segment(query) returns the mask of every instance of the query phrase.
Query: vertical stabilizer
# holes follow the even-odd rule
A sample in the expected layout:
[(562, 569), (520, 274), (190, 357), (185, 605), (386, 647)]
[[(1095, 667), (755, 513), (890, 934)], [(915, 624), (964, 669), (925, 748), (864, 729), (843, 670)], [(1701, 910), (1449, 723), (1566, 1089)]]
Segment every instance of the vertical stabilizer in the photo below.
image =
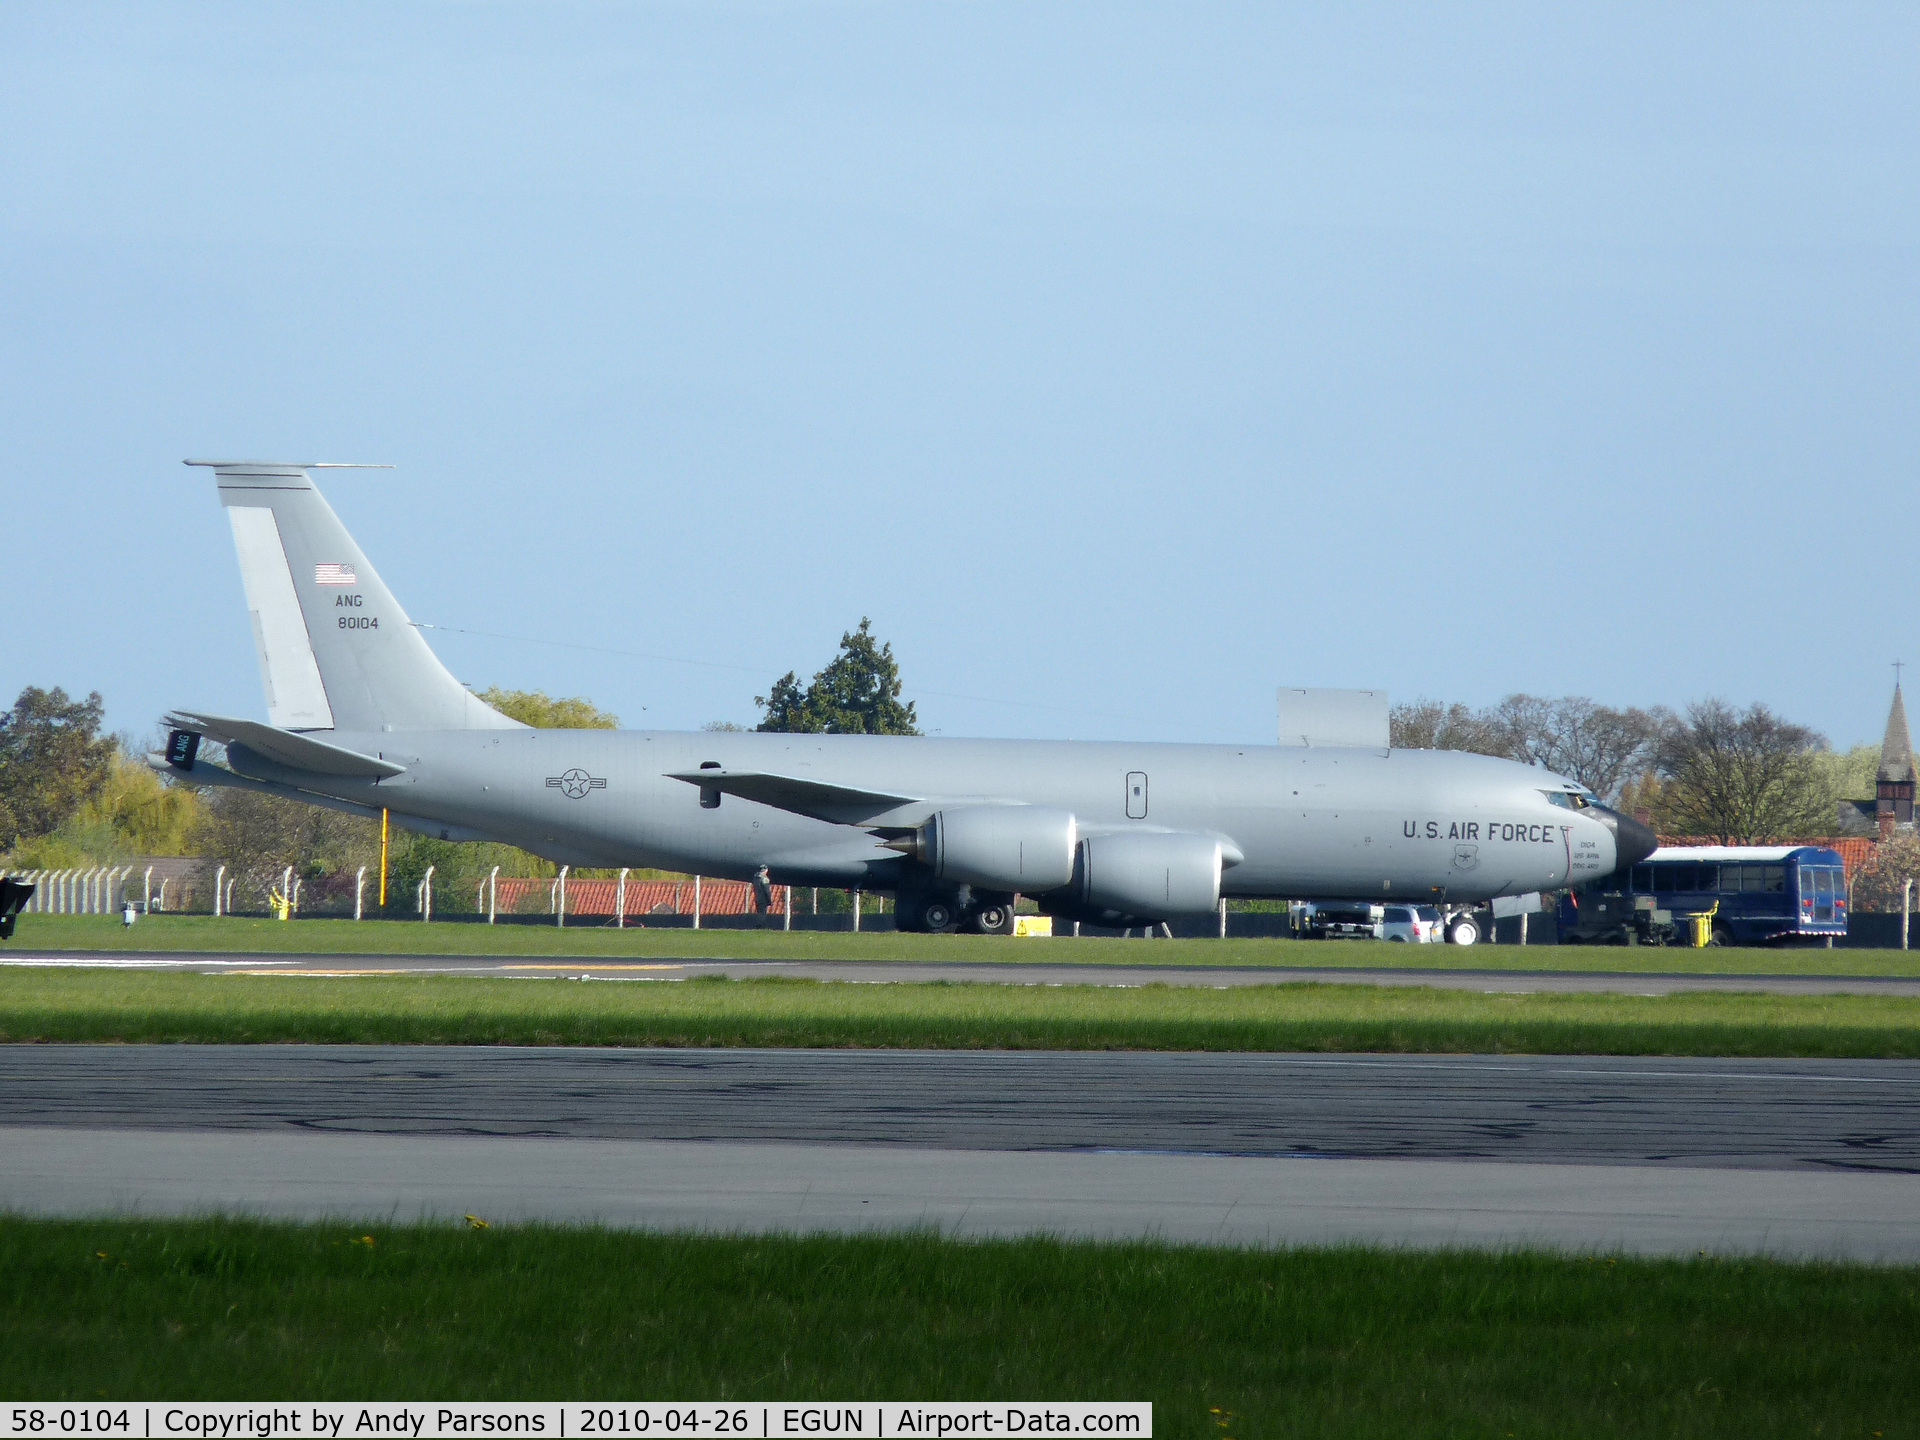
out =
[(474, 697), (441, 664), (317, 489), (308, 471), (320, 466), (295, 463), (188, 460), (186, 464), (212, 467), (233, 530), (272, 725), (288, 730), (332, 729), (365, 732), (519, 727)]

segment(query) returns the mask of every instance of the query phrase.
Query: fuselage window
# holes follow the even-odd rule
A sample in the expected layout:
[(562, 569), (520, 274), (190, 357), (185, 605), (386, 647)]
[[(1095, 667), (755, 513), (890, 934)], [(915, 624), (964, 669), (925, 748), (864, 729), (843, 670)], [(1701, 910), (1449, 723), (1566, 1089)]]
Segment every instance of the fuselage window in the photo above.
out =
[(1126, 778), (1126, 814), (1128, 818), (1145, 819), (1148, 811), (1148, 788), (1147, 775), (1143, 772), (1130, 772)]

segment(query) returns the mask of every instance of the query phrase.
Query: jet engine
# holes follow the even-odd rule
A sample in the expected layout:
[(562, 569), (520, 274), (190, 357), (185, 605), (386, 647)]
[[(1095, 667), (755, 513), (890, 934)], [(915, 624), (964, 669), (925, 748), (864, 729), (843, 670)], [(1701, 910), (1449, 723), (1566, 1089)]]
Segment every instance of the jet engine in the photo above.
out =
[(1070, 887), (1063, 897), (1067, 912), (1099, 923), (1126, 924), (1215, 911), (1219, 902), (1223, 867), (1240, 859), (1217, 836), (1175, 832), (1131, 832), (1091, 836), (1079, 846)]
[(1073, 812), (1029, 805), (959, 807), (938, 812), (908, 838), (889, 842), (890, 846), (925, 862), (937, 879), (991, 890), (1028, 893), (1055, 889), (1068, 883), (1073, 877), (1078, 830)]

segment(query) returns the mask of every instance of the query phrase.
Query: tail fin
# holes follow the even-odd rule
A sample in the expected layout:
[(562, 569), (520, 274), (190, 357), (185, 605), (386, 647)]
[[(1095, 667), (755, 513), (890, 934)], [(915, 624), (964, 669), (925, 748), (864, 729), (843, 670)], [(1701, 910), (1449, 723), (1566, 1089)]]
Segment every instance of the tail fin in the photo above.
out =
[(232, 527), (261, 667), (270, 723), (282, 729), (355, 731), (520, 728), (469, 693), (438, 660), (319, 492), (308, 473), (316, 464), (190, 460), (186, 464), (213, 468)]

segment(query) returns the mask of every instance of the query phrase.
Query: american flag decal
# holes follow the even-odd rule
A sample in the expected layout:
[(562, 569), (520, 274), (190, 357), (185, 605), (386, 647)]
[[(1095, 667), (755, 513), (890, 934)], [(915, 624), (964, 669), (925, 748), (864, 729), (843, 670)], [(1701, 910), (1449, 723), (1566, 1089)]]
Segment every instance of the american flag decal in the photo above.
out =
[(315, 583), (321, 585), (351, 585), (357, 583), (356, 573), (351, 565), (335, 563), (320, 563), (315, 565)]

